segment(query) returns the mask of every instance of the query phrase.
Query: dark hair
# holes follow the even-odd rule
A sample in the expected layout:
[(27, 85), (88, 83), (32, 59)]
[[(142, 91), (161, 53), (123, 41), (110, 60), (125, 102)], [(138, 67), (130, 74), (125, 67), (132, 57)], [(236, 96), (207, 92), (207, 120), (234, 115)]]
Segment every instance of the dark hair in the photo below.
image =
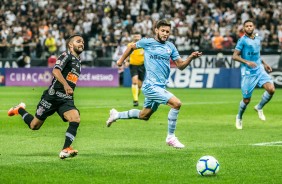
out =
[(137, 31), (138, 32), (134, 32), (131, 34), (136, 35), (141, 34), (141, 33)]
[(246, 23), (250, 22), (254, 24), (255, 24), (253, 20), (247, 19), (249, 20), (244, 21), (243, 25), (245, 26)]
[(155, 28), (159, 29), (161, 26), (167, 26), (171, 27), (171, 25), (169, 21), (164, 19), (163, 19), (161, 20), (160, 20), (156, 23)]
[(68, 39), (67, 37), (66, 43), (66, 47), (69, 48), (69, 44), (72, 39), (73, 38), (77, 36), (81, 37), (82, 38), (83, 38), (82, 35), (78, 34), (73, 34), (75, 35), (71, 35)]

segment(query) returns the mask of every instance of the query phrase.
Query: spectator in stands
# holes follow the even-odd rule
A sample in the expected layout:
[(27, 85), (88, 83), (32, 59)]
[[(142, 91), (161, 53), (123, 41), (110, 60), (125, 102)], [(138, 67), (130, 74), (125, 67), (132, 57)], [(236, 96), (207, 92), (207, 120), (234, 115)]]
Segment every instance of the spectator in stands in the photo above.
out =
[(9, 45), (6, 38), (4, 37), (0, 37), (0, 58), (6, 58), (8, 55), (8, 49)]
[(226, 68), (225, 64), (224, 57), (223, 53), (219, 52), (216, 56), (216, 58), (215, 67), (220, 68)]
[(12, 45), (14, 48), (15, 53), (15, 57), (17, 58), (21, 56), (23, 51), (23, 44), (24, 42), (23, 37), (22, 37), (20, 32), (15, 35), (17, 36), (12, 39)]
[(18, 57), (17, 62), (17, 63), (19, 67), (30, 68), (30, 64), (31, 60), (30, 56), (28, 56), (24, 51), (20, 57)]
[(223, 38), (224, 38), (222, 44), (224, 50), (229, 50), (233, 48), (234, 48), (235, 44), (233, 41), (233, 39), (230, 35), (229, 31), (226, 31), (226, 32)]
[(193, 32), (192, 35), (190, 44), (193, 51), (194, 49), (195, 51), (199, 50), (199, 46), (201, 41), (200, 31), (199, 30), (195, 30), (194, 34)]
[(279, 47), (279, 42), (277, 34), (271, 34), (269, 37), (268, 42), (268, 46), (266, 47), (270, 50), (268, 51), (276, 51), (274, 52), (278, 51)]
[(57, 44), (58, 52), (59, 53), (61, 53), (67, 50), (66, 47), (66, 41), (64, 37), (64, 33), (62, 32), (61, 32), (58, 39), (56, 43)]
[(45, 41), (45, 43), (44, 43), (49, 54), (49, 56), (54, 55), (56, 54), (57, 50), (56, 40), (55, 40), (54, 36), (50, 33), (48, 33), (48, 35)]
[(214, 36), (212, 38), (212, 48), (216, 50), (221, 50), (223, 49), (223, 45), (222, 44), (224, 40), (224, 38), (220, 35), (218, 31), (217, 30), (214, 34)]
[(202, 50), (207, 50), (211, 48), (212, 48), (211, 39), (209, 33), (205, 32), (204, 34), (205, 35), (201, 37), (200, 48)]
[[(170, 17), (173, 31), (173, 27), (179, 29), (179, 34), (190, 36), (198, 29), (202, 38), (206, 32), (211, 36), (217, 31), (223, 36), (227, 30), (235, 43), (244, 33), (242, 29), (242, 19), (246, 19), (246, 17), (252, 17), (256, 22), (259, 29), (258, 33), (264, 37), (265, 34), (271, 35), (277, 34), (282, 47), (282, 26), (281, 22), (282, 18), (282, 5), (280, 1), (276, 0), (269, 3), (265, 1), (237, 1), (233, 0), (216, 2), (211, 0), (199, 1), (195, 1), (147, 0), (143, 1), (139, 0), (126, 0), (108, 1), (98, 0), (89, 7), (90, 1), (81, 1), (70, 0), (64, 3), (55, 1), (32, 1), (32, 3), (22, 4), (21, 1), (12, 1), (12, 6), (10, 1), (1, 1), (0, 20), (0, 25), (1, 37), (5, 38), (8, 44), (12, 46), (10, 50), (16, 50), (12, 44), (12, 39), (16, 33), (25, 35), (25, 30), (30, 29), (32, 44), (25, 44), (27, 53), (27, 47), (33, 47), (34, 37), (38, 37), (41, 43), (42, 47), (45, 47), (44, 42), (49, 31), (55, 36), (55, 40), (58, 41), (59, 33), (63, 32), (66, 38), (75, 32), (82, 32), (86, 33), (84, 36), (85, 40), (98, 40), (102, 45), (105, 41), (105, 37), (109, 34), (115, 33), (114, 42), (111, 35), (112, 50), (114, 50), (123, 32), (127, 31), (128, 33), (141, 32), (143, 37), (150, 37), (151, 32), (150, 28), (154, 23), (161, 18)], [(183, 27), (178, 23), (183, 22)], [(41, 56), (45, 59), (45, 53)], [(102, 37), (102, 43), (99, 37)], [(261, 48), (265, 49), (266, 45)]]
[(127, 43), (129, 42), (121, 42), (120, 45), (118, 45), (112, 57), (112, 67), (117, 68), (118, 68), (119, 78), (120, 84), (123, 84), (123, 77), (124, 67), (125, 67), (124, 65), (120, 67), (117, 66), (116, 62), (119, 58), (120, 60), (120, 58), (126, 49), (127, 47)]

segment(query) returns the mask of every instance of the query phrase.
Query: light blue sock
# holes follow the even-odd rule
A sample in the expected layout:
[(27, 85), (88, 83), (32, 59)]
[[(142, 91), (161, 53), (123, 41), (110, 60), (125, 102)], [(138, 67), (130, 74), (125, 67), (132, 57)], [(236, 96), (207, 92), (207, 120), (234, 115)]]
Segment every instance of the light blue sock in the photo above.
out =
[(169, 136), (172, 135), (170, 136), (174, 135), (175, 129), (176, 129), (177, 119), (179, 112), (180, 111), (172, 108), (171, 108), (168, 114), (168, 134)]
[(247, 106), (243, 101), (244, 100), (240, 101), (239, 109), (238, 116), (239, 120), (240, 118), (241, 120), (244, 113)]
[(118, 114), (118, 118), (121, 119), (133, 119), (131, 118), (135, 119), (138, 119), (139, 117), (140, 110), (136, 109), (132, 109), (128, 111), (119, 112)]
[(271, 95), (266, 91), (265, 91), (262, 96), (262, 98), (257, 107), (258, 109), (262, 109), (264, 106), (266, 104), (271, 100), (272, 96), (273, 95)]

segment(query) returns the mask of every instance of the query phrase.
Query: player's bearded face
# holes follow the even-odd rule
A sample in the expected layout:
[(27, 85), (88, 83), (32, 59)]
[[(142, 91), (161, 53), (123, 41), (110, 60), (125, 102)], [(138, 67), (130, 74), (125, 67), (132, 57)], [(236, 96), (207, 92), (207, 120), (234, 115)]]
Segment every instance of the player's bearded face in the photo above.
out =
[(73, 51), (77, 53), (78, 55), (82, 53), (84, 49), (84, 42), (83, 38), (79, 37), (75, 37), (73, 41)]
[(248, 35), (252, 35), (254, 30), (254, 26), (252, 22), (247, 22), (246, 24), (245, 22), (244, 29), (245, 33)]
[(161, 26), (161, 27), (157, 29), (157, 27), (155, 30), (157, 38), (160, 42), (165, 42), (168, 38), (170, 34), (170, 27), (168, 26)]

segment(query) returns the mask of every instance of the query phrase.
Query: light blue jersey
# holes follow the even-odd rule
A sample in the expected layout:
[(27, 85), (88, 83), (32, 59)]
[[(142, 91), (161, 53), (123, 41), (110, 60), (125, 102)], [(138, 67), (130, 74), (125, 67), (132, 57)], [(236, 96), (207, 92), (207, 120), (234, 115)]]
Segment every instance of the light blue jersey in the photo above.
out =
[(143, 38), (136, 43), (136, 47), (139, 48), (143, 48), (145, 53), (144, 55), (145, 57), (144, 63), (146, 70), (146, 76), (144, 82), (146, 84), (148, 83), (154, 85), (164, 86), (167, 84), (170, 72), (170, 58), (174, 61), (178, 59), (180, 56), (175, 46), (171, 42), (167, 41), (165, 43), (161, 43), (157, 41), (153, 38)]
[(145, 96), (145, 100), (144, 105), (145, 108), (150, 108), (155, 112), (160, 104), (167, 104), (168, 100), (175, 95), (165, 89), (167, 84), (170, 72), (170, 58), (174, 61), (181, 57), (180, 56), (175, 46), (171, 42), (167, 41), (165, 43), (161, 43), (157, 41), (153, 38), (144, 38), (136, 42), (136, 48), (144, 48), (144, 63), (146, 71), (146, 76), (142, 86), (142, 90)]
[(252, 39), (245, 35), (244, 36), (240, 38), (235, 48), (237, 50), (241, 52), (241, 57), (246, 60), (253, 62), (254, 62), (258, 65), (254, 68), (252, 68), (243, 63), (241, 63), (241, 76), (242, 74), (241, 82), (241, 86), (242, 94), (244, 98), (250, 98), (252, 94), (253, 91), (257, 85), (260, 87), (264, 84), (268, 82), (273, 83), (272, 79), (271, 78), (266, 72), (262, 63), (261, 57), (260, 54), (261, 39), (257, 36)]
[(243, 63), (241, 63), (241, 75), (249, 74), (253, 74), (257, 73), (258, 69), (263, 69), (262, 63), (260, 55), (260, 51), (261, 41), (260, 37), (255, 36), (253, 40), (249, 37), (245, 35), (241, 37), (237, 43), (235, 49), (241, 52), (241, 57), (246, 60), (254, 62), (258, 65), (256, 66), (258, 67), (252, 68)]

